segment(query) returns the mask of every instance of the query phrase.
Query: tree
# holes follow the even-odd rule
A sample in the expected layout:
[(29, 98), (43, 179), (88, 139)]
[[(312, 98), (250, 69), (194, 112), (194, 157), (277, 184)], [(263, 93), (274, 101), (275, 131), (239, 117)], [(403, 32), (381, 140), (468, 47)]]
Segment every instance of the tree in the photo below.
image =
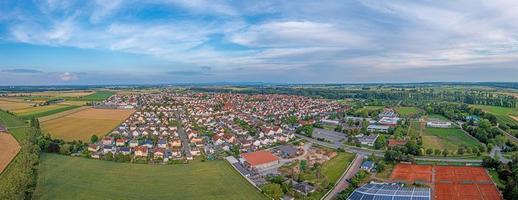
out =
[(380, 149), (385, 147), (387, 143), (387, 141), (384, 135), (380, 135), (377, 139), (374, 144), (374, 146), (376, 149)]
[(463, 155), (465, 152), (464, 146), (463, 148), (462, 146), (458, 148), (457, 153), (459, 155)]
[(434, 149), (434, 155), (440, 155), (441, 154), (441, 150), (439, 149)]
[(426, 150), (426, 154), (430, 156), (431, 155), (432, 155), (434, 151), (432, 150), (434, 149), (429, 148), (427, 149)]
[(445, 157), (449, 155), (449, 151), (446, 149), (444, 149), (442, 153), (443, 156)]
[(30, 125), (36, 129), (40, 129), (40, 127), (39, 120), (35, 117), (34, 116), (31, 118)]
[(91, 144), (92, 143), (96, 143), (98, 140), (98, 136), (96, 135), (92, 135), (90, 139)]
[(263, 192), (274, 199), (280, 199), (283, 195), (283, 191), (281, 185), (274, 183), (269, 183), (262, 185), (261, 188)]

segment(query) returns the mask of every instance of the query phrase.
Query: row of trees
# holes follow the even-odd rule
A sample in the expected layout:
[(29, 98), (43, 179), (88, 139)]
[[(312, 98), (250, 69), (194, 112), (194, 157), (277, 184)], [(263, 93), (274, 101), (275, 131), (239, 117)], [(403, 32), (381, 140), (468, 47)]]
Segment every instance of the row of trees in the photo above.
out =
[(37, 176), (37, 164), (38, 164), (40, 148), (37, 144), (38, 139), (41, 135), (41, 132), (32, 124), (27, 130), (26, 135), (26, 139), (20, 141), (21, 148), (18, 154), (1, 175), (0, 178), (0, 199), (31, 199), (36, 186)]
[(504, 188), (499, 188), (502, 192), (505, 199), (518, 199), (518, 155), (515, 154), (512, 159), (512, 161), (507, 164), (502, 163), (490, 157), (485, 158), (483, 161), (483, 166), (487, 168), (491, 168), (495, 170), (498, 174), (498, 178), (503, 182), (502, 186), (500, 186)]
[[(261, 87), (248, 88), (236, 91), (240, 93), (251, 94), (285, 94), (320, 97), (330, 99), (341, 99), (350, 98), (395, 101), (418, 102), (445, 101), (473, 104), (489, 105), (505, 107), (516, 107), (518, 100), (512, 96), (503, 94), (499, 94), (484, 90), (470, 89), (472, 90), (443, 90), (436, 88), (392, 88), (388, 89), (368, 88), (362, 90), (328, 87), (330, 88), (320, 88), (268, 87)], [(219, 93), (237, 92), (232, 89), (220, 88), (214, 88), (193, 88), (193, 90), (207, 92), (221, 92)]]

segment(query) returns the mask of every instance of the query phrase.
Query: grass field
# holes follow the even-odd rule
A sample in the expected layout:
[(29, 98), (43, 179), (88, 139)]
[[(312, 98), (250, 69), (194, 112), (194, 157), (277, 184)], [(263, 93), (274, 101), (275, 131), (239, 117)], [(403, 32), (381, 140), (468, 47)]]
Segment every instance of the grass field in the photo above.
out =
[(80, 101), (102, 101), (106, 99), (115, 94), (115, 92), (109, 91), (96, 91), (95, 93), (88, 95), (80, 97), (70, 98), (66, 98), (67, 100)]
[(16, 140), (20, 141), (26, 137), (25, 131), (28, 126), (25, 121), (22, 120), (10, 114), (3, 111), (0, 111), (0, 123), (6, 127), (7, 127), (10, 133), (14, 136)]
[(64, 156), (53, 154), (42, 154), (39, 168), (37, 186), (34, 197), (38, 199), (51, 199), (55, 200), (64, 199), (170, 199), (267, 199), (243, 178), (225, 161), (213, 161), (192, 163), (184, 165), (150, 165), (119, 163)]
[(415, 107), (399, 107), (397, 108), (396, 109), (397, 113), (402, 117), (409, 117), (418, 114), (420, 111), (421, 110)]
[(499, 123), (504, 124), (518, 124), (518, 108), (510, 108), (493, 106), (479, 105), (474, 105), (474, 107), (479, 108), (496, 116)]
[(38, 118), (39, 121), (42, 122), (48, 121), (54, 119), (60, 118), (74, 113), (83, 110), (91, 108), (87, 106), (82, 106), (80, 107), (79, 107), (65, 111), (50, 115), (43, 117)]
[(12, 96), (21, 96), (40, 97), (53, 97), (57, 98), (72, 97), (80, 97), (92, 94), (94, 93), (93, 91), (85, 90), (72, 90), (70, 91), (47, 91), (41, 92), (23, 93), (19, 93), (9, 94)]
[(44, 131), (50, 133), (53, 137), (63, 139), (67, 141), (76, 140), (88, 141), (92, 135), (103, 136), (115, 128), (133, 113), (135, 110), (97, 109), (89, 108), (61, 117), (42, 122), (42, 127)]
[(456, 151), (460, 146), (475, 147), (479, 145), (478, 141), (469, 136), (461, 130), (457, 128), (432, 128), (426, 127), (422, 134), (424, 148), (443, 149), (447, 149), (451, 151)]
[(430, 114), (425, 117), (429, 120), (436, 120), (449, 121), (449, 119), (442, 115), (438, 114)]
[(6, 133), (0, 133), (0, 174), (2, 173), (4, 169), (8, 166), (11, 161), (17, 154), (20, 149), (20, 147), (18, 143), (14, 137), (10, 134)]
[(13, 111), (16, 115), (21, 117), (25, 119), (29, 119), (34, 116), (34, 117), (38, 118), (47, 116), (73, 109), (80, 107), (78, 106), (72, 106), (55, 104), (53, 105), (44, 106), (32, 107)]
[(322, 169), (322, 174), (324, 174), (328, 179), (330, 183), (336, 183), (342, 174), (354, 158), (354, 154), (343, 152), (339, 152), (337, 156), (328, 161), (323, 164)]

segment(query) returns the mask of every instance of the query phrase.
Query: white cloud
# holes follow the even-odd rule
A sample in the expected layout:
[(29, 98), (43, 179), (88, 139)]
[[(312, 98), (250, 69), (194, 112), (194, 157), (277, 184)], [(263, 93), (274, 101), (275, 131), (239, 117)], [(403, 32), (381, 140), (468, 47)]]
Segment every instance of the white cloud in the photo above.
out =
[(65, 81), (71, 81), (76, 80), (78, 79), (77, 75), (74, 74), (69, 72), (66, 72), (59, 75), (60, 80)]
[(276, 21), (252, 26), (240, 32), (231, 35), (229, 39), (234, 42), (239, 44), (251, 46), (266, 47), (278, 47), (301, 46), (321, 46), (335, 47), (339, 46), (344, 48), (351, 47), (358, 47), (365, 44), (368, 39), (356, 33), (341, 28), (334, 24), (313, 22), (311, 21)]

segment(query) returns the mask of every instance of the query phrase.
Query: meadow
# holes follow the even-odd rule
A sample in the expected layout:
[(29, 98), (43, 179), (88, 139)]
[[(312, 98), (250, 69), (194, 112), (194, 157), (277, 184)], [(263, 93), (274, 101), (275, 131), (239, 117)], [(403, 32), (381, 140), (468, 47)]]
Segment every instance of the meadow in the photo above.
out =
[(421, 110), (419, 108), (413, 107), (398, 107), (397, 109), (396, 107), (396, 112), (402, 117), (409, 117), (417, 115)]
[(65, 156), (53, 154), (42, 154), (38, 174), (37, 187), (34, 195), (34, 199), (92, 199), (213, 199), (267, 199), (262, 194), (243, 178), (225, 161), (212, 161), (173, 165), (152, 165), (120, 163)]
[(496, 116), (497, 119), (499, 123), (504, 124), (518, 124), (518, 108), (511, 108), (494, 106), (476, 105), (472, 107), (483, 109), (482, 110), (490, 113)]
[(115, 92), (111, 91), (107, 91), (101, 90), (103, 91), (96, 91), (95, 93), (84, 96), (71, 98), (66, 98), (67, 100), (78, 101), (102, 101), (106, 99), (115, 94)]
[(342, 174), (354, 158), (354, 154), (343, 152), (339, 152), (337, 156), (326, 162), (322, 165), (322, 174), (326, 176), (328, 178), (329, 182), (333, 184), (336, 183)]
[(103, 136), (115, 128), (133, 113), (135, 110), (96, 109), (90, 108), (82, 110), (60, 117), (48, 120), (41, 123), (43, 131), (50, 133), (53, 137), (66, 140), (67, 141), (77, 140), (88, 141), (92, 135)]
[(14, 136), (17, 141), (20, 141), (26, 138), (26, 129), (28, 128), (28, 124), (24, 121), (4, 111), (0, 111), (0, 123), (6, 127), (7, 127), (10, 133)]
[(475, 139), (469, 136), (461, 130), (457, 128), (432, 128), (426, 127), (422, 133), (423, 145), (425, 149), (429, 148), (436, 149), (447, 149), (451, 151), (457, 151), (458, 147), (462, 146), (471, 147), (479, 147), (479, 142)]

